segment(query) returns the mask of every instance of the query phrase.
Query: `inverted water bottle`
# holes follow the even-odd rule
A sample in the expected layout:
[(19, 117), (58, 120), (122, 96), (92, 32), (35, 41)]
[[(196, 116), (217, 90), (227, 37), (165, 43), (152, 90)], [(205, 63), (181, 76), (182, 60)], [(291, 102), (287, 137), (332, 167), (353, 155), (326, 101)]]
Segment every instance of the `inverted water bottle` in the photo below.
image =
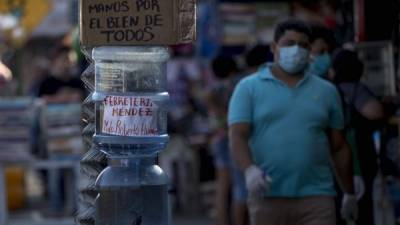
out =
[(156, 154), (145, 156), (134, 156), (125, 158), (114, 155), (109, 155), (109, 166), (101, 173), (96, 182), (96, 188), (99, 193), (96, 203), (96, 225), (170, 225), (170, 212), (168, 200), (168, 193), (169, 179), (160, 167), (155, 164)]
[(142, 153), (149, 154), (165, 147), (168, 141), (167, 126), (167, 106), (169, 97), (166, 86), (166, 63), (169, 58), (168, 48), (162, 47), (111, 47), (107, 46), (103, 47), (94, 48), (92, 55), (95, 63), (95, 91), (93, 95), (96, 111), (96, 129), (93, 141), (97, 145), (109, 150), (118, 151), (122, 154), (138, 154)]

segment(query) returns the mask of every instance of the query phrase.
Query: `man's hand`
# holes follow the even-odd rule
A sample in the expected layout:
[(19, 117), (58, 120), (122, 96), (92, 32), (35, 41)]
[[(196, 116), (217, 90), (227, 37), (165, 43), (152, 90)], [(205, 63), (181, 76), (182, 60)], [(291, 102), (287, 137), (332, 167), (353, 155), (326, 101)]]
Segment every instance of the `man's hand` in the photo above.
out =
[(258, 197), (262, 196), (265, 192), (269, 191), (271, 182), (272, 182), (271, 178), (263, 173), (264, 172), (257, 167), (258, 166), (252, 165), (245, 170), (245, 178), (247, 190), (249, 191), (250, 196)]
[(344, 220), (349, 221), (353, 221), (357, 219), (358, 215), (357, 197), (354, 195), (345, 193), (342, 200), (341, 215)]

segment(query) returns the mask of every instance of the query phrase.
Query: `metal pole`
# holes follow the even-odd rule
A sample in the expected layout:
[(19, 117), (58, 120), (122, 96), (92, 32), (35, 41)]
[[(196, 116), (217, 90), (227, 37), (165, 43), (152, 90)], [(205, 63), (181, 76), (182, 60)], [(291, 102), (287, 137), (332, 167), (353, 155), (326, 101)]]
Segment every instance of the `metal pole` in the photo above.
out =
[(3, 165), (0, 164), (0, 225), (6, 225), (7, 223), (8, 218), (7, 199), (6, 186), (5, 188), (6, 183), (5, 176), (5, 171)]
[(354, 19), (355, 33), (355, 37), (354, 37), (356, 42), (361, 42), (365, 40), (365, 4), (364, 0), (354, 0)]

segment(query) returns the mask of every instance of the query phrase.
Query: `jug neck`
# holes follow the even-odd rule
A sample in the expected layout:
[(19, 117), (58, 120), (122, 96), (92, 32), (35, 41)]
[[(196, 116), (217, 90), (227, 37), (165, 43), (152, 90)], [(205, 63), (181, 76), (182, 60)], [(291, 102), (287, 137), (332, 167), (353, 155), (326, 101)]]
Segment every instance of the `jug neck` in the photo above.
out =
[(144, 156), (128, 156), (130, 157), (124, 156), (108, 156), (108, 165), (114, 167), (145, 167), (150, 165), (154, 165), (156, 163), (156, 159), (157, 155), (155, 153), (154, 155)]

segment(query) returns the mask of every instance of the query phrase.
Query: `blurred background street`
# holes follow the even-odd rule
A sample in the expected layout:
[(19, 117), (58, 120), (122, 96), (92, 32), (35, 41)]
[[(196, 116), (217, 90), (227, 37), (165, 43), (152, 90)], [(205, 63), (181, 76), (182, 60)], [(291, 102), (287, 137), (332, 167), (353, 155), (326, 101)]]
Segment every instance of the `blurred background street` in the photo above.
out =
[[(168, 105), (168, 132), (170, 139), (168, 145), (157, 158), (158, 164), (170, 178), (169, 194), (173, 225), (248, 225), (246, 195), (239, 201), (244, 211), (242, 224), (236, 221), (234, 186), (235, 172), (231, 172), (231, 160), (227, 146), (221, 154), (220, 142), (227, 134), (227, 106), (234, 87), (240, 79), (256, 72), (263, 64), (274, 62), (271, 46), (274, 41), (274, 30), (277, 23), (289, 18), (295, 18), (305, 22), (312, 27), (323, 28), (323, 35), (314, 30), (315, 41), (319, 38), (326, 42), (324, 47), (330, 61), (322, 78), (334, 82), (330, 71), (335, 69), (331, 63), (338, 49), (350, 50), (362, 65), (359, 81), (365, 88), (354, 105), (360, 108), (367, 98), (376, 100), (380, 114), (373, 122), (373, 130), (366, 140), (373, 154), (368, 165), (362, 163), (358, 179), (371, 181), (366, 193), (371, 199), (369, 210), (374, 218), (369, 225), (400, 225), (400, 0), (371, 1), (367, 0), (258, 0), (197, 0), (197, 39), (194, 43), (167, 46), (171, 58), (166, 64), (167, 81), (170, 98)], [(94, 225), (94, 203), (97, 193), (94, 183), (98, 175), (107, 165), (106, 156), (93, 148), (92, 139), (95, 130), (94, 119), (94, 105), (90, 91), (94, 91), (94, 68), (90, 58), (91, 46), (81, 46), (79, 40), (79, 0), (0, 0), (0, 225)], [(229, 160), (229, 166), (222, 168), (220, 158)], [(344, 67), (353, 67), (342, 61)]]

